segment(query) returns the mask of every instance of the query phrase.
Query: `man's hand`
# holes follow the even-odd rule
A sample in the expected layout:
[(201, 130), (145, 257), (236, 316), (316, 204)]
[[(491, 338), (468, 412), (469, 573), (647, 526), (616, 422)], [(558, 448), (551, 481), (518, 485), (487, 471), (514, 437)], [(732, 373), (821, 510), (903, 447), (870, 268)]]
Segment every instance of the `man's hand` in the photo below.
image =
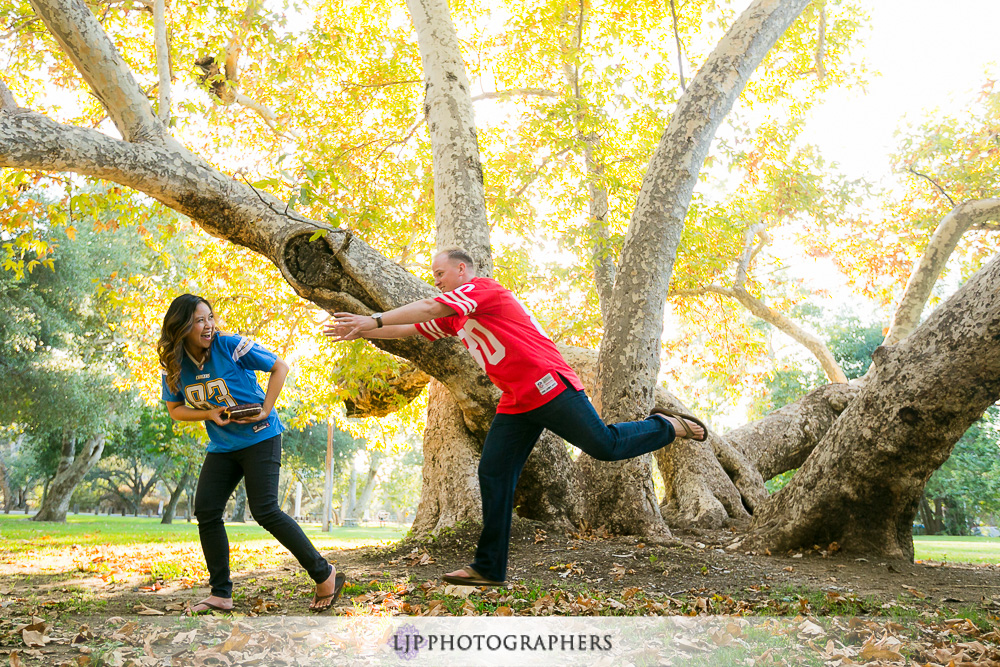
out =
[(350, 341), (363, 337), (363, 333), (377, 328), (377, 322), (370, 316), (342, 312), (334, 313), (334, 321), (326, 324), (323, 331), (324, 335), (332, 337), (338, 341)]

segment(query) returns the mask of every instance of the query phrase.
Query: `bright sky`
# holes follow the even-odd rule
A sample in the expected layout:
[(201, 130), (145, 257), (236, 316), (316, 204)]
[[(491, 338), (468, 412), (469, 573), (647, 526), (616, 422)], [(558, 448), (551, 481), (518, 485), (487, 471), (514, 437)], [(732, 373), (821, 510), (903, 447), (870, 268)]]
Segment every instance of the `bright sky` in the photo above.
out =
[(944, 4), (938, 0), (877, 0), (871, 10), (873, 29), (865, 44), (865, 58), (871, 68), (883, 75), (874, 79), (866, 92), (834, 92), (809, 125), (807, 140), (822, 145), (829, 157), (836, 159), (850, 176), (865, 176), (873, 181), (883, 178), (890, 172), (886, 155), (894, 148), (893, 134), (906, 114), (915, 121), (925, 110), (938, 109), (957, 114), (968, 97), (985, 83), (987, 66), (994, 77), (1000, 76), (1000, 49), (995, 33), (1000, 23), (1000, 3), (995, 0), (952, 0)]
[[(829, 101), (816, 109), (802, 140), (820, 146), (825, 157), (840, 162), (840, 170), (850, 177), (859, 177), (888, 186), (895, 181), (888, 156), (896, 147), (895, 131), (906, 121), (917, 123), (935, 109), (949, 115), (960, 115), (970, 99), (989, 77), (1000, 77), (1000, 49), (994, 35), (1000, 21), (1000, 3), (995, 0), (954, 0), (946, 5), (928, 0), (879, 0), (871, 10), (872, 33), (864, 42), (864, 51), (854, 55), (864, 59), (870, 69), (879, 73), (864, 90), (829, 92)], [(789, 239), (778, 238), (774, 249), (795, 266), (795, 271), (815, 287), (844, 286), (836, 292), (840, 301), (860, 304), (829, 261), (797, 257)]]

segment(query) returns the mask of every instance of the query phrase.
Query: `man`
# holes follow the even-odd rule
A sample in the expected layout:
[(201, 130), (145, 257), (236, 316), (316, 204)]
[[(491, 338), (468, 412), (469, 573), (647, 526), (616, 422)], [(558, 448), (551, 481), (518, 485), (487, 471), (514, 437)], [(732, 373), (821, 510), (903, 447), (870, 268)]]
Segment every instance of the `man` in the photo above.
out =
[(610, 461), (628, 459), (657, 450), (679, 437), (704, 440), (708, 431), (695, 417), (658, 411), (645, 420), (608, 426), (601, 420), (583, 391), (583, 385), (537, 322), (515, 296), (495, 280), (477, 277), (473, 259), (461, 248), (447, 248), (434, 256), (431, 267), (435, 285), (443, 293), (436, 297), (416, 301), (387, 312), (368, 315), (335, 313), (335, 323), (328, 325), (324, 333), (339, 340), (404, 337), (418, 333), (433, 341), (448, 336), (458, 336), (489, 377), (503, 392), (485, 442), (478, 470), (483, 508), (483, 528), (473, 564), (442, 576), (445, 582), (460, 585), (501, 585), (506, 577), (514, 492), (521, 469), (544, 428), (548, 429), (596, 459)]

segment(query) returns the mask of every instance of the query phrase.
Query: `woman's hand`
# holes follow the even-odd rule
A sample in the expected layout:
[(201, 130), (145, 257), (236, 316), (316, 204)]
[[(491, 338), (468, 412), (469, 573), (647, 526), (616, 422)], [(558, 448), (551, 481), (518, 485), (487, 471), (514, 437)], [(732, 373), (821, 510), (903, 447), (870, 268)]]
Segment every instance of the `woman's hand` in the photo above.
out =
[(224, 406), (219, 406), (208, 411), (208, 418), (218, 425), (223, 427), (232, 421), (226, 417), (223, 417), (222, 413), (228, 409), (228, 406), (222, 405)]

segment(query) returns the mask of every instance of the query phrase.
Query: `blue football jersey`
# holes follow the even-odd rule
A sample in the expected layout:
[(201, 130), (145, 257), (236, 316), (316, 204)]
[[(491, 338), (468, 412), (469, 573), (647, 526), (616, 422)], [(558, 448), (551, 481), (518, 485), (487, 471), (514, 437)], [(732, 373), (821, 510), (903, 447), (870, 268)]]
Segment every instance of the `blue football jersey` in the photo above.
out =
[[(223, 405), (233, 406), (248, 403), (263, 403), (266, 394), (257, 381), (255, 371), (270, 371), (277, 359), (276, 355), (251, 339), (243, 336), (215, 334), (208, 356), (200, 370), (186, 354), (182, 360), (178, 392), (171, 391), (166, 380), (166, 371), (162, 372), (162, 400), (187, 404), (196, 409), (210, 409)], [(285, 430), (278, 417), (277, 411), (273, 409), (267, 419), (250, 424), (231, 423), (221, 427), (210, 420), (204, 421), (209, 438), (208, 452), (229, 452), (245, 448), (281, 433)]]

